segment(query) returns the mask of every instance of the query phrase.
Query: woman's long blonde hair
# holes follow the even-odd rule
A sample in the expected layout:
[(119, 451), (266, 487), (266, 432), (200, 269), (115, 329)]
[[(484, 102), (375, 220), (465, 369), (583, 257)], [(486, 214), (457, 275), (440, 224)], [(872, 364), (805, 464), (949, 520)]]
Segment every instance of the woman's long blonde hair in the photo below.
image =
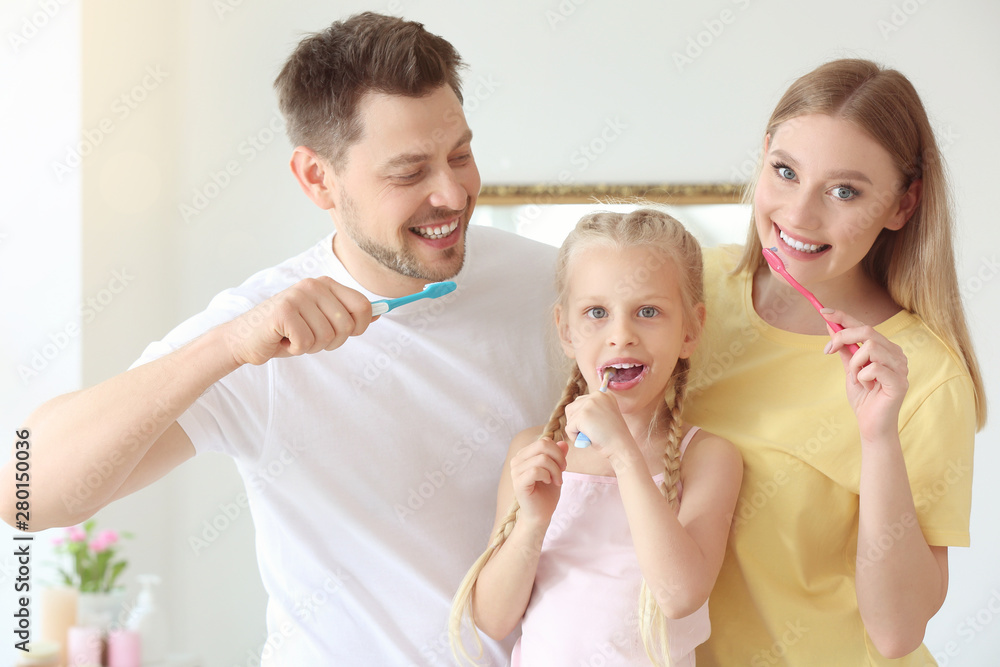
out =
[[(643, 271), (650, 273), (668, 265), (673, 266), (680, 283), (686, 327), (696, 336), (700, 334), (701, 320), (697, 314), (697, 305), (703, 302), (702, 254), (698, 242), (677, 220), (658, 210), (643, 207), (630, 213), (597, 212), (583, 217), (563, 243), (557, 258), (556, 279), (559, 303), (565, 304), (568, 291), (567, 278), (569, 264), (579, 250), (586, 247), (603, 246), (618, 249), (641, 247), (657, 250), (656, 261), (635, 268), (635, 277), (641, 280)], [(473, 611), (473, 601), (477, 579), (490, 558), (500, 550), (516, 523), (519, 506), (515, 500), (492, 537), (489, 546), (467, 573), (455, 597), (450, 618), (449, 629), (452, 650), (456, 660), (474, 662), (483, 654)], [(681, 412), (686, 389), (689, 364), (688, 359), (679, 359), (666, 389), (663, 402), (650, 426), (650, 435), (657, 430), (667, 435), (663, 455), (664, 477), (660, 490), (676, 511), (678, 505), (677, 488), (680, 477), (680, 444), (682, 429)], [(644, 580), (640, 593), (639, 608), (640, 633), (647, 652), (654, 663), (668, 665), (666, 618)], [(565, 441), (565, 407), (589, 389), (578, 367), (574, 365), (571, 377), (540, 436)], [(471, 620), (478, 656), (469, 655), (460, 637), (465, 617)], [(628, 280), (623, 280), (615, 289), (627, 289)]]
[[(982, 376), (969, 334), (957, 279), (952, 238), (953, 218), (943, 161), (924, 107), (910, 81), (899, 72), (866, 60), (845, 59), (829, 62), (796, 80), (784, 94), (770, 117), (765, 134), (773, 136), (782, 123), (806, 114), (822, 114), (852, 122), (879, 143), (889, 154), (903, 178), (902, 193), (917, 179), (922, 179), (922, 196), (910, 220), (898, 231), (883, 229), (861, 265), (869, 277), (887, 289), (892, 299), (903, 308), (921, 317), (930, 329), (955, 352), (968, 369), (974, 386), (978, 431), (985, 425), (987, 409)], [(747, 241), (736, 271), (756, 272), (762, 265), (761, 242), (752, 218)], [(745, 200), (752, 205), (754, 192), (767, 156), (762, 155)], [(873, 203), (873, 214), (879, 206), (881, 202)]]

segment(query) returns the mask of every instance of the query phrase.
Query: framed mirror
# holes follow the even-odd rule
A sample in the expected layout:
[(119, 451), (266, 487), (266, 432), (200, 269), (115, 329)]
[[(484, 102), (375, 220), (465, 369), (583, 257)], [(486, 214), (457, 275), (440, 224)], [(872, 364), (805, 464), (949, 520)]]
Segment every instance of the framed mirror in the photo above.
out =
[(584, 214), (598, 210), (628, 211), (645, 201), (655, 203), (682, 222), (705, 247), (744, 242), (750, 215), (749, 205), (741, 202), (744, 183), (638, 184), (571, 184), (484, 185), (480, 193), (472, 223), (499, 228), (557, 247)]

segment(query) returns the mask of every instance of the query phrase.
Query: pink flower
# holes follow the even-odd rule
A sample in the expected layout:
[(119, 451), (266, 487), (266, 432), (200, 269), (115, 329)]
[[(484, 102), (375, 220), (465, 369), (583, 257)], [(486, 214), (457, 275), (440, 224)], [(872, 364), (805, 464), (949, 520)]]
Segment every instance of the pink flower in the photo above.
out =
[(53, 538), (52, 543), (53, 545), (57, 547), (62, 545), (64, 541), (63, 538), (56, 537), (58, 538)]
[(99, 538), (98, 538), (90, 542), (89, 546), (91, 550), (95, 553), (100, 553), (107, 549), (110, 545), (105, 542)]
[(87, 539), (87, 533), (79, 526), (73, 526), (66, 529), (66, 538), (72, 542), (81, 542)]
[(103, 531), (97, 536), (97, 540), (100, 540), (104, 544), (106, 548), (118, 542), (119, 536), (115, 530), (108, 529)]

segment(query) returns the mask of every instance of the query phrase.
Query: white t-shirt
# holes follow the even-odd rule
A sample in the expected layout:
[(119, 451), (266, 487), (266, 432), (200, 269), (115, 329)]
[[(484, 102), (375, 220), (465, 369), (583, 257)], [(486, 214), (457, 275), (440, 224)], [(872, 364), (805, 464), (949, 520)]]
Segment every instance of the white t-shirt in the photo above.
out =
[[(452, 663), (446, 632), (450, 602), (463, 575), (486, 546), (495, 511), (495, 491), (510, 440), (523, 428), (546, 421), (565, 380), (566, 364), (552, 336), (554, 248), (490, 228), (471, 226), (468, 235), (466, 260), (455, 293), (433, 300), (421, 300), (394, 310), (334, 351), (243, 366), (208, 389), (178, 420), (198, 451), (217, 451), (232, 455), (244, 480), (255, 525), (258, 559), (268, 600), (267, 617), (269, 640), (262, 653), (264, 665), (443, 665)], [(308, 251), (217, 295), (205, 311), (176, 327), (164, 340), (150, 345), (135, 366), (157, 358), (302, 279), (326, 275), (375, 299), (355, 282), (332, 253), (332, 234)], [(489, 664), (505, 664), (512, 642), (499, 645), (484, 637)]]

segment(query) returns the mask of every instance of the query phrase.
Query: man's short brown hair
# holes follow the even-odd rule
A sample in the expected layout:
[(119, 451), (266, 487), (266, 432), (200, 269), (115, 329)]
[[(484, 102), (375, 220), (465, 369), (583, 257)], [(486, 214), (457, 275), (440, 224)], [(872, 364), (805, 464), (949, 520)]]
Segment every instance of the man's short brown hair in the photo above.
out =
[(358, 116), (358, 103), (365, 94), (371, 92), (420, 98), (445, 85), (449, 85), (461, 102), (462, 96), (458, 70), (465, 66), (455, 48), (446, 40), (425, 30), (422, 24), (376, 13), (365, 12), (334, 23), (324, 31), (310, 35), (301, 41), (286, 63), (275, 81), (281, 111), (285, 118), (288, 135), (294, 146), (304, 145), (332, 163), (335, 168), (342, 166), (345, 152), (361, 135), (363, 128)]

